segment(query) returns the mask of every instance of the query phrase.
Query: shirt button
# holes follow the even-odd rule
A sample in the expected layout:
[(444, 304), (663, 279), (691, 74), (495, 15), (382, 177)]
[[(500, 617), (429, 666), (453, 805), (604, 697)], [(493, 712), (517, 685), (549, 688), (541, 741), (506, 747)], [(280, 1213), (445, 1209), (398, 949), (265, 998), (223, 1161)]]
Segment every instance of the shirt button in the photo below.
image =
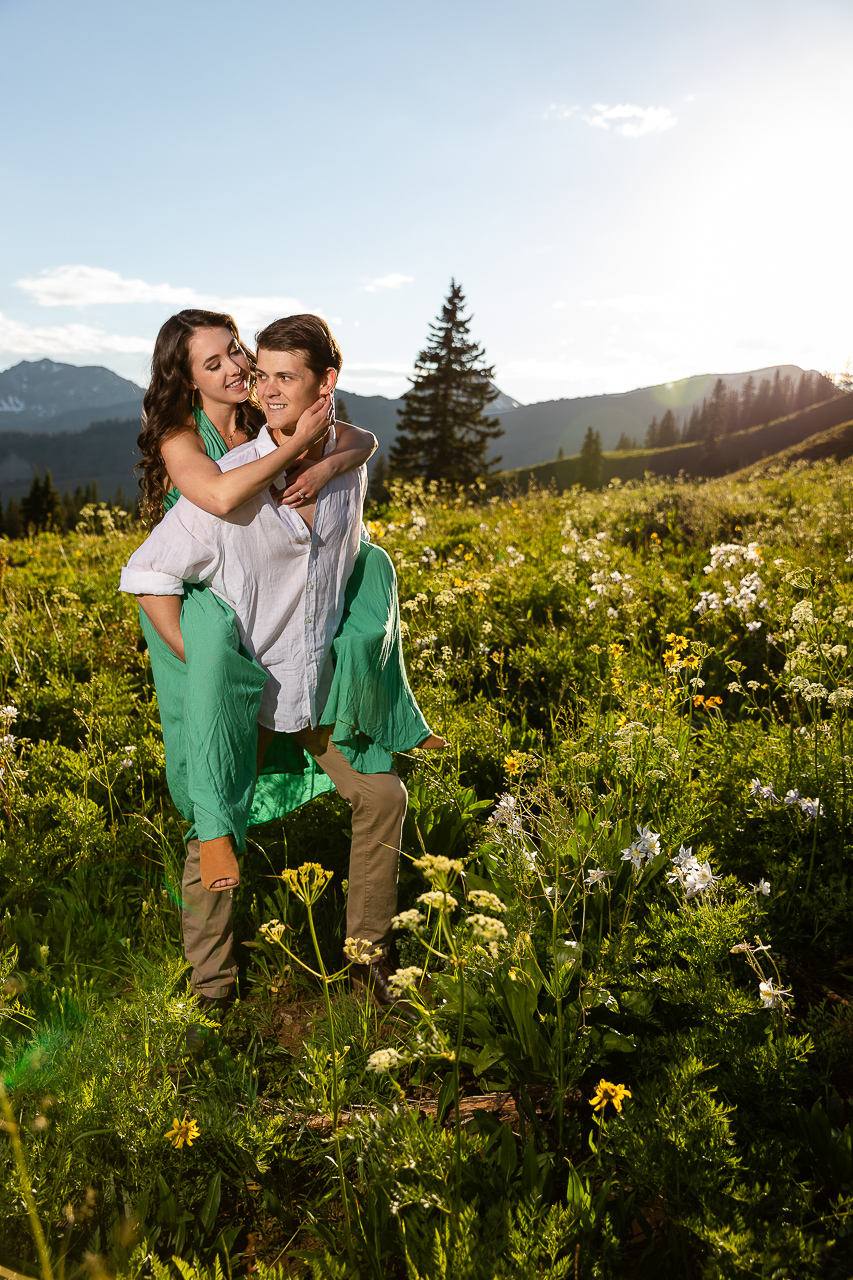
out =
[(306, 617), (306, 623), (308, 623), (310, 624), (312, 620), (313, 619), (309, 616), (310, 617)]

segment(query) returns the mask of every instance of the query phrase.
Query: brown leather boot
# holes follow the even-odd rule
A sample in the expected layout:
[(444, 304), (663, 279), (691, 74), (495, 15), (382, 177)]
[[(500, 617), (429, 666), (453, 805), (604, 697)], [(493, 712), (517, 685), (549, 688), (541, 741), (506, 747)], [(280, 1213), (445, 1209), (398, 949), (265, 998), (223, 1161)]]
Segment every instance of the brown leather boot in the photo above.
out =
[(350, 967), (349, 976), (352, 989), (365, 991), (380, 1008), (411, 1020), (416, 1020), (417, 1016), (416, 1011), (410, 1003), (395, 994), (389, 985), (389, 979), (398, 966), (395, 953), (393, 958), (386, 954), (369, 964), (354, 964)]

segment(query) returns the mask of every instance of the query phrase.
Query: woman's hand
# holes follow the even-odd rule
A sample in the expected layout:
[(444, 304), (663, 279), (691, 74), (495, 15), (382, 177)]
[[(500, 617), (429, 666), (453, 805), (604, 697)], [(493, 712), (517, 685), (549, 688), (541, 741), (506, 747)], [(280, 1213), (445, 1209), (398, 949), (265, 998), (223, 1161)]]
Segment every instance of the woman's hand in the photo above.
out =
[(292, 445), (298, 445), (303, 452), (325, 438), (329, 430), (329, 416), (331, 404), (331, 398), (329, 394), (323, 394), (311, 407), (303, 412), (298, 421), (291, 440)]
[(316, 461), (303, 464), (294, 478), (292, 471), (288, 475), (288, 484), (284, 491), (274, 494), (279, 504), (294, 508), (315, 502), (319, 493), (332, 477), (333, 468), (325, 457)]

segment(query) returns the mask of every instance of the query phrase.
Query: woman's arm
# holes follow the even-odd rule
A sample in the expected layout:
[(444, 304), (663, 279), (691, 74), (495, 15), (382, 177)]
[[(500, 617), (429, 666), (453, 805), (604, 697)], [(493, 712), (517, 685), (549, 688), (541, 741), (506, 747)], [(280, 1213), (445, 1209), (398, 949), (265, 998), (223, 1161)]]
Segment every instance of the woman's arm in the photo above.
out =
[(323, 438), (327, 430), (328, 396), (324, 396), (302, 414), (292, 437), (269, 455), (225, 472), (207, 455), (202, 440), (194, 431), (185, 430), (164, 441), (161, 451), (170, 480), (191, 503), (212, 515), (226, 516), (269, 487), (272, 480), (284, 471), (312, 445)]
[(181, 661), (186, 661), (184, 646), (180, 624), (182, 597), (174, 595), (141, 595), (136, 597), (140, 607), (146, 615), (157, 633)]
[(373, 434), (351, 424), (340, 424), (340, 435), (334, 451), (325, 457), (313, 462), (307, 462), (284, 492), (280, 500), (282, 505), (299, 507), (303, 502), (313, 502), (320, 491), (331, 479), (365, 464), (376, 450), (378, 442)]

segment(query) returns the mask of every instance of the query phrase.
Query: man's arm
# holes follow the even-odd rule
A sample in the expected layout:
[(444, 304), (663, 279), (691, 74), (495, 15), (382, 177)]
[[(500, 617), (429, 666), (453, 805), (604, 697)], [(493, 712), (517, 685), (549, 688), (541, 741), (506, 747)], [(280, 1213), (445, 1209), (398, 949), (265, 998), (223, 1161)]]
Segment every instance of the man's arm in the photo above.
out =
[(182, 661), (186, 659), (180, 625), (184, 581), (202, 581), (217, 562), (217, 532), (221, 522), (182, 499), (166, 515), (133, 554), (122, 570), (119, 590), (136, 596), (141, 607), (162, 639)]

